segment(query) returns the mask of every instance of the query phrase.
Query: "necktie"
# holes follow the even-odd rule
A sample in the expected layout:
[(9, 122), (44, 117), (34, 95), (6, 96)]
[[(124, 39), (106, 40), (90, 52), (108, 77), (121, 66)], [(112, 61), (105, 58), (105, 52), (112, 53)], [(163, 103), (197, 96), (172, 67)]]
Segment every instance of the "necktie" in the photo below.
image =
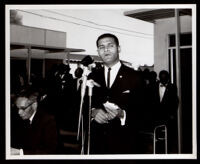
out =
[(107, 88), (110, 88), (110, 74), (111, 68), (108, 68), (107, 79)]

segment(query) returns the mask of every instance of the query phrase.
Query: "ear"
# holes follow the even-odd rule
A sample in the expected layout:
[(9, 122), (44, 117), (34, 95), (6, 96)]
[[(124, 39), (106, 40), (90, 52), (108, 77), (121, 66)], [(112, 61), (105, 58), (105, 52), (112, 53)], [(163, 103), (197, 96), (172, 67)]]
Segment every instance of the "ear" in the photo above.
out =
[(38, 104), (39, 103), (35, 102), (32, 104), (32, 107), (35, 111), (37, 108)]
[(100, 53), (99, 55), (99, 50), (97, 48), (97, 54), (101, 59)]
[(121, 48), (119, 44), (118, 49), (118, 53), (122, 52), (121, 51)]

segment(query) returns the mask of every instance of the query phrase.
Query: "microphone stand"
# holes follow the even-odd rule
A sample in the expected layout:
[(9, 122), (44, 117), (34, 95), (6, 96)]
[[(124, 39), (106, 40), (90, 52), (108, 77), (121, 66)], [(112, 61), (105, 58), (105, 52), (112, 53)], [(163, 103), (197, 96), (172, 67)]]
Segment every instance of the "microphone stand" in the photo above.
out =
[(82, 125), (82, 134), (81, 132), (82, 137), (81, 150), (81, 154), (84, 154), (84, 139), (85, 139), (83, 122), (83, 116), (82, 112), (83, 108), (84, 98), (86, 90), (87, 81), (87, 77), (90, 72), (89, 71), (87, 67), (84, 68), (83, 78), (83, 82), (81, 88), (81, 96), (80, 105), (79, 116), (78, 125), (77, 140), (79, 140), (80, 134), (80, 129)]
[(77, 140), (79, 140), (80, 132), (80, 124), (82, 124), (82, 137), (81, 150), (81, 154), (84, 154), (84, 148), (85, 136), (83, 122), (84, 117), (83, 119), (82, 109), (83, 111), (84, 98), (86, 90), (86, 86), (88, 86), (89, 90), (88, 88), (89, 105), (88, 125), (88, 133), (87, 154), (91, 153), (90, 152), (90, 131), (91, 115), (91, 111), (92, 97), (92, 93), (94, 85), (98, 87), (100, 87), (100, 85), (92, 80), (87, 80), (89, 73), (91, 73), (91, 69), (90, 71), (87, 66), (86, 68), (85, 66), (84, 71), (83, 78), (83, 82), (81, 88), (81, 94), (80, 109), (79, 114), (78, 127)]
[(95, 84), (90, 83), (88, 84), (89, 92), (88, 90), (89, 102), (89, 108), (88, 123), (88, 136), (87, 151), (88, 156), (90, 152), (90, 130), (91, 116), (91, 109), (92, 97), (92, 93), (94, 85)]

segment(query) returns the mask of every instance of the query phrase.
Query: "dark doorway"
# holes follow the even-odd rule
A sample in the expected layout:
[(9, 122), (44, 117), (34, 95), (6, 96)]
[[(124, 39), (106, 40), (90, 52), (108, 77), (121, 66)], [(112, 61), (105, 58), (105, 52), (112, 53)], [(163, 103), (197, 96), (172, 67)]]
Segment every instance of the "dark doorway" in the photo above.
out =
[[(35, 76), (38, 77), (42, 78), (43, 68), (43, 60), (39, 59), (31, 59), (31, 78), (34, 78)], [(33, 79), (30, 80), (32, 81)]]
[[(184, 34), (180, 34), (180, 63), (181, 67), (180, 71), (181, 77), (181, 129), (181, 149), (181, 153), (192, 153), (192, 34), (190, 33), (182, 33)], [(175, 34), (171, 34), (170, 36), (169, 34), (169, 50), (168, 48), (169, 70), (171, 76), (172, 74), (173, 81), (176, 85), (176, 62), (177, 64), (176, 57), (176, 41)]]
[(11, 93), (18, 93), (21, 89), (27, 82), (27, 77), (26, 64), (26, 60), (20, 59), (11, 59), (10, 62), (10, 81)]
[(182, 144), (182, 153), (192, 153), (192, 48), (189, 48), (185, 49), (181, 49), (180, 52), (181, 70), (181, 83), (182, 101)]

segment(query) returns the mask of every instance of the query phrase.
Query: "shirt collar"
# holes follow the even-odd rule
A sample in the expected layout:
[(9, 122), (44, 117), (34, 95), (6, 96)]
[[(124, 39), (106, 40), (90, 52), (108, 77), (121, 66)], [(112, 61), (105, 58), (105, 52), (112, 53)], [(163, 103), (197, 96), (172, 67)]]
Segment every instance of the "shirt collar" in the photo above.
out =
[[(119, 70), (119, 69), (121, 66), (121, 62), (119, 60), (116, 64), (111, 67), (110, 66), (111, 70)], [(107, 71), (109, 67), (105, 66), (106, 71)]]
[(30, 120), (30, 124), (32, 124), (32, 122), (37, 110), (34, 110), (33, 114), (32, 115), (29, 119)]
[(168, 84), (163, 85), (165, 84), (159, 83), (159, 86), (162, 87), (166, 87), (167, 85)]

